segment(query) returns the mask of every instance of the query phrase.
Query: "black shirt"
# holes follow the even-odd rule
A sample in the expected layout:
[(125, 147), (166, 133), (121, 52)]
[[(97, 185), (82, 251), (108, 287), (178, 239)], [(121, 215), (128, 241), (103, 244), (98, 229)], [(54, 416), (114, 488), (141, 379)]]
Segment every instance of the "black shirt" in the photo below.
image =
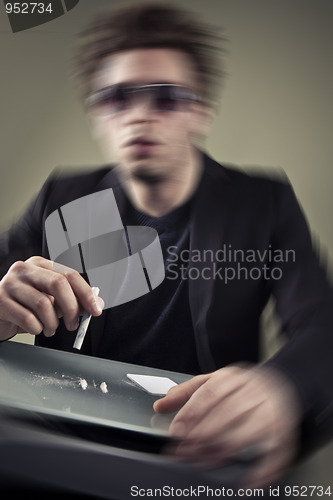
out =
[(189, 249), (189, 238), (190, 216), (192, 200), (161, 217), (153, 217), (138, 210), (128, 201), (126, 213), (122, 217), (124, 225), (148, 226), (154, 228), (159, 236), (165, 264), (165, 279), (158, 287), (146, 294), (131, 301), (106, 310), (106, 318), (103, 336), (99, 349), (98, 356), (120, 361), (147, 366), (193, 374), (200, 373), (196, 350), (188, 296), (188, 283), (184, 270), (180, 271), (177, 266), (181, 263), (180, 257), (175, 264), (176, 254), (180, 256), (182, 251)]

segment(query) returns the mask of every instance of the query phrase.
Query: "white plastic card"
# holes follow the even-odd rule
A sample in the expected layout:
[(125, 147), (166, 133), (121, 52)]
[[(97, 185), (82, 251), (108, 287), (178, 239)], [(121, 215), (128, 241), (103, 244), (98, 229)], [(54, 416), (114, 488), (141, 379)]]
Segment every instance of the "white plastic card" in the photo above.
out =
[(165, 377), (154, 376), (134, 374), (127, 374), (127, 377), (136, 384), (148, 392), (152, 394), (161, 395), (166, 395), (169, 389), (177, 385), (177, 384), (169, 378)]

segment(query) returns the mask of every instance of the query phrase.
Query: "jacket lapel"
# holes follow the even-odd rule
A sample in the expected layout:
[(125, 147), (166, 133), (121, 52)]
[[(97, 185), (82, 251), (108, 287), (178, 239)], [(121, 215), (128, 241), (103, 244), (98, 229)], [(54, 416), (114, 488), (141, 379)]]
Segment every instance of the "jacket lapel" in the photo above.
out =
[[(100, 181), (97, 185), (95, 190), (100, 191), (106, 189), (112, 188), (116, 201), (121, 218), (124, 214), (126, 203), (126, 197), (122, 188), (120, 182), (113, 169), (111, 169)], [(92, 317), (89, 327), (91, 339), (91, 344), (92, 356), (97, 356), (104, 331), (105, 323), (107, 316), (107, 311), (103, 311), (102, 315), (98, 317)]]
[(206, 279), (203, 269), (211, 266), (211, 259), (204, 260), (204, 251), (208, 250), (214, 256), (217, 249), (222, 247), (225, 233), (228, 223), (228, 211), (232, 205), (230, 198), (233, 192), (232, 183), (225, 169), (206, 155), (204, 155), (204, 171), (195, 201), (191, 222), (190, 241), (189, 288), (189, 301), (195, 335), (198, 359), (203, 372), (214, 371), (216, 367), (209, 343), (209, 333), (208, 320), (210, 307), (216, 281), (212, 278)]

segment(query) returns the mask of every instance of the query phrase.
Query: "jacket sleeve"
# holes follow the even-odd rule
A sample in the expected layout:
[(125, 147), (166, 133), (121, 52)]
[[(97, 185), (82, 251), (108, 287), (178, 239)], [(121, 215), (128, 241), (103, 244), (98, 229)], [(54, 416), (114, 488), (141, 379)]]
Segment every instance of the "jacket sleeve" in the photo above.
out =
[(19, 260), (25, 260), (34, 255), (43, 255), (43, 230), (45, 214), (45, 206), (47, 202), (49, 192), (51, 188), (51, 179), (46, 182), (37, 196), (30, 204), (28, 208), (18, 221), (13, 224), (10, 229), (0, 236), (0, 280), (5, 275), (12, 264)]
[(48, 215), (64, 204), (91, 193), (105, 188), (103, 183), (106, 176), (106, 186), (117, 184), (117, 180), (111, 171), (111, 166), (106, 166), (101, 168), (81, 171), (68, 169), (64, 172), (59, 173), (56, 169), (52, 172), (42, 187), (38, 195), (21, 218), (4, 234), (0, 238), (0, 279), (6, 274), (11, 264), (18, 260), (25, 260), (34, 255), (40, 255), (46, 258), (50, 258), (45, 237), (45, 221)]
[(293, 381), (299, 393), (304, 413), (304, 433), (307, 440), (332, 437), (333, 433), (333, 293), (326, 271), (315, 250), (305, 218), (290, 185), (280, 183), (278, 198), (275, 203), (278, 208), (275, 227), (272, 239), (274, 248), (282, 250), (283, 261), (273, 264), (281, 268), (280, 279), (272, 280), (271, 291), (276, 301), (276, 310), (282, 322), (283, 329), (289, 340), (281, 350), (265, 364), (282, 372)]

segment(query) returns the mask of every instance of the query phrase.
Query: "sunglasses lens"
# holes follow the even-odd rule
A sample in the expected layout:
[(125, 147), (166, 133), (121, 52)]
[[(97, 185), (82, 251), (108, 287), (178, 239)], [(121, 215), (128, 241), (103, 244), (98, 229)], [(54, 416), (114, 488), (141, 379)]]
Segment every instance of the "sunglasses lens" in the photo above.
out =
[(120, 87), (116, 87), (112, 95), (111, 95), (109, 99), (109, 104), (110, 114), (114, 114), (122, 111), (128, 108), (129, 107), (128, 98), (126, 91)]
[(155, 106), (157, 111), (166, 112), (179, 110), (180, 101), (176, 98), (178, 97), (174, 94), (174, 88), (170, 86), (169, 87), (165, 86), (161, 87), (156, 87), (155, 94)]
[(151, 84), (153, 85), (131, 86), (133, 87), (121, 86), (111, 86), (101, 90), (91, 95), (88, 99), (88, 104), (98, 115), (109, 115), (116, 114), (133, 107), (141, 100), (147, 97), (151, 103), (152, 109), (158, 112), (164, 112), (181, 111), (190, 102), (194, 100), (193, 94), (189, 91), (179, 86), (173, 85), (167, 85)]
[(125, 91), (120, 87), (108, 87), (110, 88), (103, 89), (95, 94), (92, 94), (88, 100), (88, 104), (91, 109), (100, 115), (109, 115), (117, 113), (122, 111), (128, 108), (128, 97)]

